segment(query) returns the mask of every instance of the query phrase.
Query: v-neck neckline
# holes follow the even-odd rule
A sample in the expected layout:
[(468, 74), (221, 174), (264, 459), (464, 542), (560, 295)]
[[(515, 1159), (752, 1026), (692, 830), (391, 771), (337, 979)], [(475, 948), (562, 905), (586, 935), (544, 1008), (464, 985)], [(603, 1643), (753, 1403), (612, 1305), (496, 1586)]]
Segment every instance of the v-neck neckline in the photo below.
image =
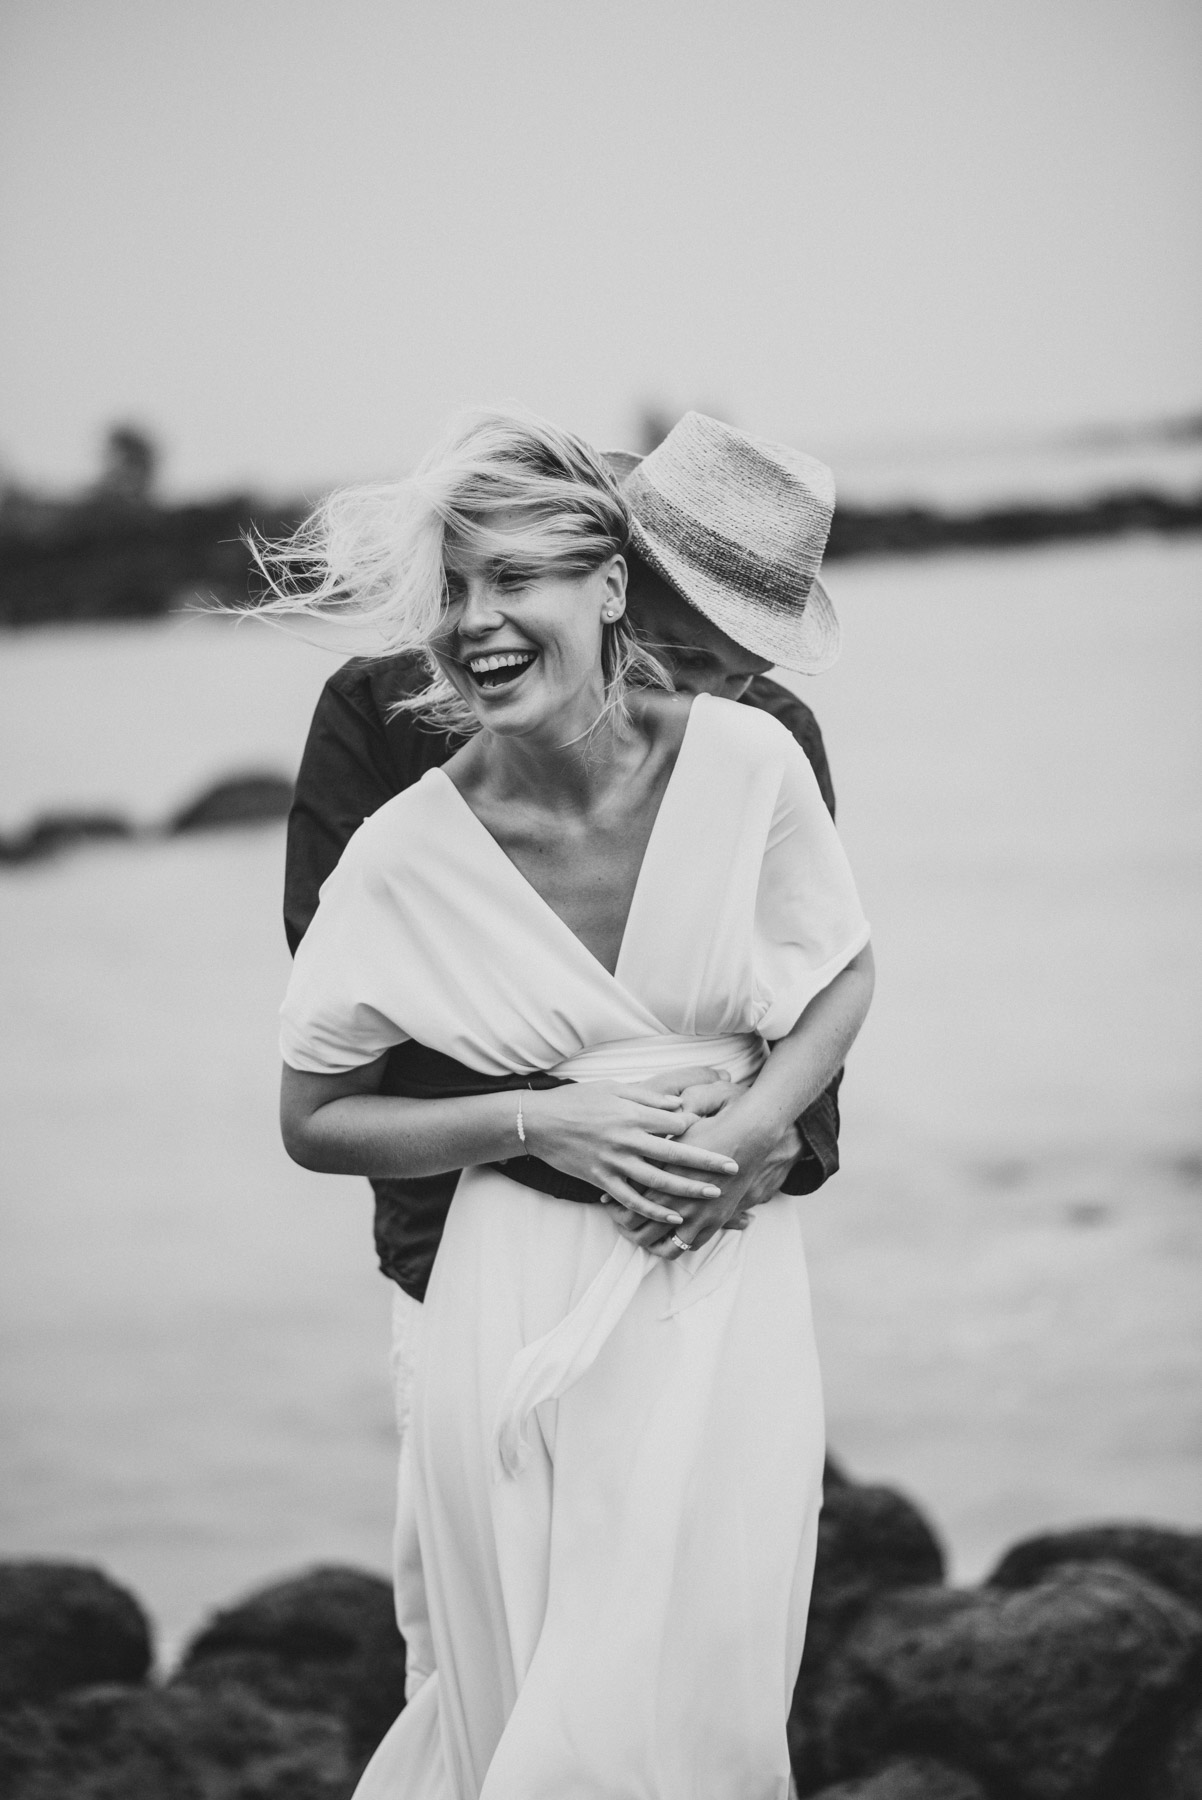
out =
[(661, 824), (688, 753), (698, 706), (711, 696), (701, 693), (693, 696), (675, 759), (662, 793), (640, 863), (623, 927), (612, 973), (528, 878), (475, 811), (443, 767), (438, 766), (427, 773), (439, 776), (455, 797), (463, 811), (515, 877), (529, 893), (537, 904), (604, 978), (621, 986), (620, 976), (632, 921), (638, 909), (643, 882), (659, 836)]

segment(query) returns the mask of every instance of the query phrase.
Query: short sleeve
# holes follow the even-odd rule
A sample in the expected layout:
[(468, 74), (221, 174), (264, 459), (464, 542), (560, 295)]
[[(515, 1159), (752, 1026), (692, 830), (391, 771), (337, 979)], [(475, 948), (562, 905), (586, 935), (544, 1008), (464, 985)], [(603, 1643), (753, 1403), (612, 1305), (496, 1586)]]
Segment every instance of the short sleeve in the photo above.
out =
[(396, 899), (386, 875), (365, 849), (366, 828), (360, 828), (322, 887), (317, 913), (298, 947), (281, 1013), (280, 1049), (285, 1062), (298, 1071), (339, 1074), (366, 1064), (411, 1036), (396, 1019), (404, 998), (396, 990), (398, 976)]
[(756, 898), (754, 957), (756, 987), (762, 1011), (756, 1029), (771, 1042), (788, 1034), (812, 999), (866, 946), (870, 936), (848, 861), (810, 764), (792, 739), (785, 748), (781, 781), (765, 848)]

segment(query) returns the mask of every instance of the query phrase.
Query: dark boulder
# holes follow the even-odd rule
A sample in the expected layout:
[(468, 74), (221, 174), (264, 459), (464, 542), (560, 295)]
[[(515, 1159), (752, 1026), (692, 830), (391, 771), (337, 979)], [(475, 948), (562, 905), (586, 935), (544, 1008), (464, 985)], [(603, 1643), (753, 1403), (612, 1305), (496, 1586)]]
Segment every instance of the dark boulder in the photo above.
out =
[(802, 1678), (826, 1659), (856, 1616), (876, 1595), (898, 1588), (943, 1582), (945, 1566), (944, 1553), (935, 1533), (921, 1513), (905, 1496), (887, 1487), (858, 1484), (827, 1476), (820, 1528)]
[(790, 1712), (789, 1738), (794, 1774), (804, 1793), (828, 1775), (816, 1749), (809, 1699), (823, 1670), (854, 1621), (875, 1598), (894, 1589), (942, 1583), (945, 1565), (943, 1550), (929, 1523), (909, 1500), (893, 1489), (849, 1482), (836, 1470), (836, 1480), (825, 1479), (813, 1589), (803, 1658)]
[(390, 1583), (353, 1569), (326, 1566), (274, 1584), (215, 1617), (188, 1647), (174, 1681), (205, 1692), (232, 1682), (255, 1693), (268, 1706), (279, 1711), (326, 1712), (343, 1721), (353, 1757), (365, 1761), (404, 1706), (405, 1648), (396, 1626)]
[(7, 1800), (278, 1800), (346, 1800), (354, 1781), (342, 1727), (330, 1717), (273, 1712), (253, 1695), (231, 1687), (200, 1694), (181, 1685), (168, 1690), (111, 1686), (80, 1690), (40, 1710), (28, 1706), (0, 1716), (0, 1790)]
[(169, 836), (286, 819), (292, 802), (293, 783), (276, 774), (250, 773), (216, 783), (171, 817), (166, 828)]
[(42, 1702), (66, 1690), (102, 1682), (139, 1682), (147, 1675), (152, 1653), (150, 1626), (136, 1598), (97, 1569), (81, 1565), (33, 1561), (0, 1562), (0, 1708), (24, 1701)]
[[(1200, 1691), (1175, 1724), (1138, 1793), (1137, 1800), (1202, 1800), (1202, 1691)], [(1202, 1690), (1202, 1678), (1197, 1685)]]
[(1043, 1582), (1025, 1591), (918, 1589), (884, 1596), (858, 1621), (806, 1700), (803, 1741), (808, 1771), (820, 1768), (828, 1781), (865, 1773), (891, 1754), (922, 1752), (970, 1769), (991, 1792), (1019, 1800), (1131, 1800), (1156, 1757), (1202, 1657), (1202, 1620), (1174, 1597), (1120, 1565), (1098, 1563), (1059, 1567)]
[(1071, 1562), (1107, 1561), (1123, 1564), (1187, 1602), (1202, 1615), (1202, 1533), (1141, 1524), (1109, 1524), (1045, 1533), (1022, 1541), (1007, 1551), (988, 1579), (988, 1585), (1009, 1589), (1029, 1588), (1055, 1567)]
[(850, 1485), (850, 1479), (841, 1465), (828, 1451), (825, 1458), (823, 1479), (824, 1493), (828, 1493), (832, 1489), (837, 1486), (841, 1487)]
[(869, 1775), (821, 1789), (815, 1800), (988, 1800), (985, 1791), (973, 1777), (962, 1770), (928, 1757), (907, 1757), (891, 1761)]

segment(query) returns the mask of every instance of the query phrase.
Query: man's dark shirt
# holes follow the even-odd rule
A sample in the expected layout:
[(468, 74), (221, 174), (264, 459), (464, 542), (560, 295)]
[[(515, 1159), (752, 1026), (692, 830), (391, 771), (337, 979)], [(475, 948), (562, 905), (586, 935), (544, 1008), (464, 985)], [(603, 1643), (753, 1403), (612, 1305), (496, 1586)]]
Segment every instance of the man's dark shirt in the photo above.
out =
[[(465, 740), (432, 730), (406, 713), (389, 717), (389, 708), (424, 684), (425, 674), (412, 658), (348, 661), (327, 681), (316, 708), (299, 771), (288, 825), (284, 910), (286, 935), (293, 954), (317, 909), (320, 887), (335, 866), (349, 838), (368, 815), (450, 757)], [(376, 1245), (382, 1271), (413, 1296), (422, 1300), (458, 1176), (453, 1172), (424, 1178), (374, 1180)], [(444, 1056), (410, 1040), (389, 1052), (381, 1091), (415, 1097), (479, 1091), (480, 1076)], [(810, 1193), (838, 1169), (838, 1077), (797, 1122), (803, 1148), (784, 1185), (788, 1193)], [(757, 676), (742, 699), (781, 720), (805, 752), (832, 817), (836, 805), (820, 730), (810, 708), (778, 684)], [(592, 1191), (564, 1176), (558, 1190), (566, 1198), (580, 1198)]]

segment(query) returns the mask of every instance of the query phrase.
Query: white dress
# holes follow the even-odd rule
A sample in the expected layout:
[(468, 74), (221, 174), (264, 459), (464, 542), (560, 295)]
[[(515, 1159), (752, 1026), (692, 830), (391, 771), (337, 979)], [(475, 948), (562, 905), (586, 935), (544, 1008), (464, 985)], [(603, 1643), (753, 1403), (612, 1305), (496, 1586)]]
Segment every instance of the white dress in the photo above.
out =
[[(784, 1727), (802, 1651), (821, 1495), (824, 1432), (798, 1201), (783, 1196), (756, 1210), (747, 1231), (719, 1233), (704, 1250), (666, 1264), (620, 1238), (605, 1207), (556, 1201), (486, 1168), (461, 1176), (429, 1286), (411, 1413), (415, 1505), (437, 1667), (382, 1743), (356, 1790), (358, 1800), (782, 1800), (790, 1779)], [(778, 722), (749, 707), (698, 697), (638, 877), (615, 973), (611, 976), (531, 887), (440, 769), (369, 817), (346, 848), (299, 952), (281, 1018), (284, 1059), (299, 1070), (345, 1071), (410, 1036), (487, 1074), (549, 1070), (579, 1079), (638, 1078), (704, 1061), (746, 1076), (869, 937), (849, 869), (806, 758)]]

